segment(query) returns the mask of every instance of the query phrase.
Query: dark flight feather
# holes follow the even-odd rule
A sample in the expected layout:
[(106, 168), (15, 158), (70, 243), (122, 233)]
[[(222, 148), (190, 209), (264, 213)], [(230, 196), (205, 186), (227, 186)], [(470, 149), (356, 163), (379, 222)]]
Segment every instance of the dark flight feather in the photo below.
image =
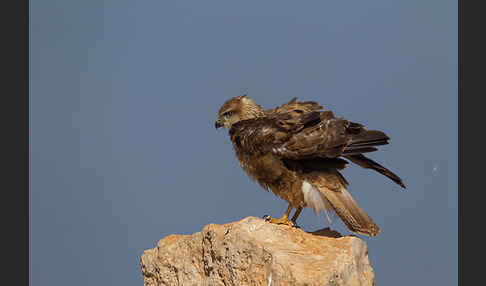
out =
[(366, 157), (362, 154), (355, 154), (351, 155), (347, 155), (343, 157), (362, 167), (372, 169), (384, 175), (392, 180), (403, 188), (405, 189), (406, 187), (403, 183), (401, 178), (388, 169), (376, 162), (371, 159)]

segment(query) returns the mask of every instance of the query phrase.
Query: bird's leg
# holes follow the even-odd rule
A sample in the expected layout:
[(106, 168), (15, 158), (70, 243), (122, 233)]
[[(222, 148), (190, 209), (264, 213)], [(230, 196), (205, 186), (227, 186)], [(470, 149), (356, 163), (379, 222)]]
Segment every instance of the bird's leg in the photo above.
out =
[(269, 222), (271, 223), (278, 224), (284, 224), (290, 226), (294, 226), (294, 224), (293, 222), (288, 220), (290, 213), (293, 208), (291, 204), (289, 204), (289, 205), (286, 212), (284, 214), (280, 219), (276, 219), (269, 216), (265, 216), (264, 219)]
[(291, 217), (291, 221), (295, 224), (293, 225), (296, 225), (296, 221), (301, 212), (303, 208), (302, 207), (298, 207), (295, 212), (292, 218)]

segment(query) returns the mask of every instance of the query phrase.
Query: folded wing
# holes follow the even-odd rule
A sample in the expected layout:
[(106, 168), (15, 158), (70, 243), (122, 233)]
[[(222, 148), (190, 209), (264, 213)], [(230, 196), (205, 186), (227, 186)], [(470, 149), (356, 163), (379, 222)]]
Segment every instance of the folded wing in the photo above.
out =
[[(363, 155), (365, 153), (376, 151), (378, 146), (389, 144), (389, 138), (385, 133), (377, 130), (366, 130), (362, 124), (351, 122), (342, 118), (336, 118), (331, 111), (312, 111), (303, 113), (295, 112), (273, 112), (264, 117), (241, 121), (235, 124), (230, 131), (230, 135), (243, 151), (252, 154), (256, 152), (263, 154), (270, 152), (284, 159), (299, 160), (318, 158), (332, 158), (343, 157), (362, 167), (372, 169), (386, 176), (401, 186), (405, 187), (401, 179), (391, 171)], [(293, 100), (276, 109), (288, 108), (297, 103)]]

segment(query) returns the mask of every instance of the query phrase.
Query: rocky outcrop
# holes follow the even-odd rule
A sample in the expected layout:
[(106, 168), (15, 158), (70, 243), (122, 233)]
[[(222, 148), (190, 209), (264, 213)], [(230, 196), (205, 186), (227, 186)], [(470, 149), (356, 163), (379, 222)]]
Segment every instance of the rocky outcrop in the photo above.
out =
[(308, 233), (298, 228), (272, 224), (256, 217), (248, 217), (240, 221), (222, 225), (208, 224), (201, 231), (192, 235), (170, 235), (160, 240), (155, 248), (143, 251), (140, 261), (145, 286), (166, 285), (275, 285), (375, 285), (374, 272), (369, 263), (367, 245), (363, 240), (355, 236), (342, 236), (338, 233), (327, 228), (313, 233)]

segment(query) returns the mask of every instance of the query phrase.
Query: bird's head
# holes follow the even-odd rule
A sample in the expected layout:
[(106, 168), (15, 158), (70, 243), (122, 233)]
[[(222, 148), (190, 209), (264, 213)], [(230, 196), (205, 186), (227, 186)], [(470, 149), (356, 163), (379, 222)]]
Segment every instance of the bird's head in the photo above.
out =
[(247, 97), (247, 95), (243, 95), (235, 97), (228, 100), (223, 104), (219, 110), (218, 117), (215, 123), (215, 128), (217, 129), (220, 127), (231, 128), (231, 125), (239, 121), (254, 118), (261, 116), (264, 116), (264, 112), (260, 105), (256, 104), (253, 100)]

